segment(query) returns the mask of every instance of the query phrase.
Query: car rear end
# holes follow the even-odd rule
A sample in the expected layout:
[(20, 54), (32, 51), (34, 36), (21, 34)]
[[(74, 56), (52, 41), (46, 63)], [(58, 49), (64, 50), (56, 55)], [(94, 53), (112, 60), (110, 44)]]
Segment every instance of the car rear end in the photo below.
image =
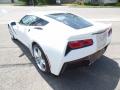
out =
[(106, 26), (106, 28), (98, 30), (92, 30), (89, 32), (84, 33), (84, 34), (72, 36), (68, 39), (68, 44), (67, 44), (63, 60), (63, 62), (67, 63), (68, 62), (85, 61), (90, 63), (88, 64), (92, 64), (94, 62), (103, 55), (106, 49), (110, 43), (111, 39), (111, 36), (112, 30), (111, 26)]
[[(54, 71), (54, 67), (52, 72), (57, 75), (59, 74), (59, 71), (63, 70), (64, 66), (65, 66), (69, 63), (78, 62), (88, 62), (88, 64), (90, 64), (94, 62), (103, 55), (105, 51), (111, 40), (111, 36), (112, 30), (111, 25), (104, 24), (100, 23), (92, 22), (83, 18), (70, 13), (53, 13), (55, 14), (50, 14), (46, 16), (57, 21), (61, 23), (60, 25), (62, 26), (69, 27), (66, 31), (68, 31), (69, 32), (69, 36), (66, 41), (67, 41), (65, 47), (64, 51), (63, 56), (56, 66), (55, 70)], [(63, 34), (63, 31), (65, 34), (65, 31), (61, 30), (60, 30)], [(71, 30), (68, 29), (71, 28)], [(68, 33), (66, 33), (67, 34), (68, 36)], [(53, 72), (55, 71), (55, 73)]]
[(64, 55), (63, 60), (62, 58), (63, 65), (61, 69), (61, 73), (60, 71), (61, 74), (65, 69), (67, 66), (71, 66), (72, 64), (72, 67), (82, 65), (91, 65), (93, 63), (103, 55), (111, 41), (111, 39), (112, 29), (110, 25), (109, 27), (104, 29), (105, 30), (98, 30), (96, 33), (96, 31), (94, 32), (82, 35), (78, 35), (70, 37), (68, 40), (68, 41)]

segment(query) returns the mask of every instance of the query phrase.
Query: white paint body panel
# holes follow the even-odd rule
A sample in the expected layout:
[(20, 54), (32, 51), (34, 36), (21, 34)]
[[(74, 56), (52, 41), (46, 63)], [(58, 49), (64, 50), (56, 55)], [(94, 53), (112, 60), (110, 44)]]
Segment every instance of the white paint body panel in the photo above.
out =
[[(110, 43), (111, 39), (111, 37), (107, 37), (106, 35), (106, 40), (104, 45), (98, 48), (98, 43), (96, 39), (97, 36), (96, 35), (92, 35), (93, 33), (107, 29), (111, 28), (111, 25), (104, 24), (93, 22), (92, 21), (93, 26), (87, 28), (79, 29), (81, 30), (76, 30), (64, 24), (52, 19), (45, 16), (43, 16), (47, 14), (41, 14), (36, 13), (32, 14), (28, 14), (31, 15), (35, 15), (48, 21), (49, 22), (46, 26), (42, 27), (43, 29), (44, 30), (40, 30), (34, 29), (34, 26), (21, 26), (18, 22), (15, 28), (14, 27), (16, 33), (13, 32), (11, 33), (14, 33), (16, 39), (17, 38), (19, 40), (29, 48), (32, 54), (32, 42), (36, 42), (41, 47), (48, 59), (49, 60), (51, 73), (56, 74), (54, 75), (59, 75), (64, 63), (68, 62), (85, 57), (94, 53), (103, 48)], [(65, 53), (67, 45), (69, 41), (81, 40), (85, 40), (83, 39), (93, 39), (93, 45), (91, 46), (79, 49), (77, 49), (70, 51), (65, 57)], [(106, 30), (106, 33), (108, 33), (108, 30)], [(10, 27), (12, 26), (9, 23)], [(13, 30), (12, 28), (11, 31)], [(30, 28), (30, 32), (29, 30)]]

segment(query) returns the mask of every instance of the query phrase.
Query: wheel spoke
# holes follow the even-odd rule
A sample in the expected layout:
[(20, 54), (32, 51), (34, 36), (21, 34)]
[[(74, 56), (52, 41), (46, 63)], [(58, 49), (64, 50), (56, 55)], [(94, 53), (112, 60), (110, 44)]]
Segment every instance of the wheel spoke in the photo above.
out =
[(34, 47), (34, 56), (37, 64), (40, 69), (40, 70), (45, 71), (46, 69), (46, 64), (44, 58), (43, 59), (42, 54), (39, 48), (38, 47)]
[(41, 52), (38, 48), (38, 56), (42, 58)]
[(41, 59), (40, 63), (40, 67), (44, 72), (45, 68), (45, 63), (43, 59)]
[(37, 48), (35, 48), (34, 51), (35, 58), (41, 58), (41, 53), (39, 49)]

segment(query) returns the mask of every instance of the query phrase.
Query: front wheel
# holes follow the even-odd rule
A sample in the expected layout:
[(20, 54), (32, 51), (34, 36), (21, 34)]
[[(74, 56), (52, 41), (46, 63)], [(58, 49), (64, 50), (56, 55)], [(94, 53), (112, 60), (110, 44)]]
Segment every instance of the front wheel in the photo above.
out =
[(35, 61), (37, 65), (40, 70), (40, 71), (45, 72), (49, 72), (49, 65), (44, 53), (43, 52), (41, 48), (36, 44), (34, 45), (33, 46), (33, 54)]
[(11, 39), (14, 40), (16, 39), (9, 25), (8, 26), (9, 32), (11, 36)]

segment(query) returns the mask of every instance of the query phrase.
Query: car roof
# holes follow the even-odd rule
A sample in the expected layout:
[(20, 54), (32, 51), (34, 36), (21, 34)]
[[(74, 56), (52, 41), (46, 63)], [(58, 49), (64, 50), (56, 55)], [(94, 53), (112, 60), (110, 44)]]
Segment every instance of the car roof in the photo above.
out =
[(28, 15), (33, 15), (43, 19), (49, 22), (59, 22), (55, 20), (51, 18), (50, 18), (46, 16), (50, 14), (63, 13), (69, 13), (65, 11), (39, 11), (37, 12), (33, 12), (25, 14)]
[(65, 11), (40, 11), (36, 12), (33, 12), (26, 15), (34, 15), (39, 17), (40, 16), (45, 16), (50, 14), (61, 13), (68, 13)]
[[(70, 13), (72, 12), (62, 11), (36, 11), (38, 12), (33, 12), (26, 14), (29, 15), (33, 15), (41, 18), (49, 22), (55, 22), (53, 23), (58, 22), (60, 21), (58, 21), (47, 16), (47, 15), (61, 13)], [(94, 24), (94, 22), (81, 16), (79, 16), (87, 21), (92, 22), (90, 23)], [(76, 15), (76, 14), (75, 13), (75, 15)]]

